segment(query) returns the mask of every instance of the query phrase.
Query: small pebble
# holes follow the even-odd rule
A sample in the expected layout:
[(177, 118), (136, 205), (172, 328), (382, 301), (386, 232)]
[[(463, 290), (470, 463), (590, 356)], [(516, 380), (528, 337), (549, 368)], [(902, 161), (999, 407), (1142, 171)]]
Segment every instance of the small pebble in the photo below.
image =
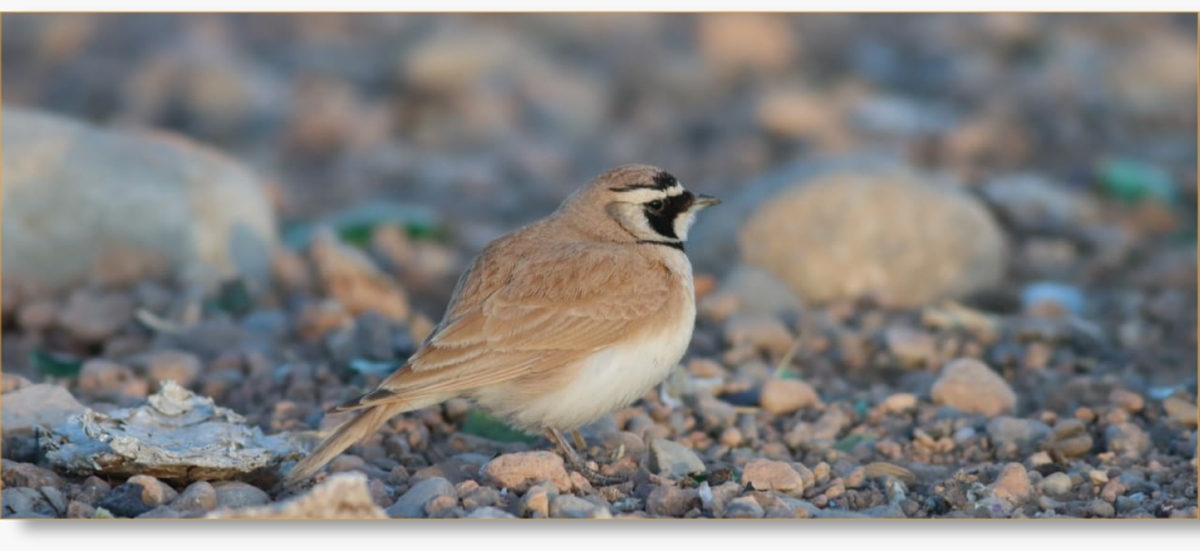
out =
[(727, 375), (721, 364), (709, 358), (691, 358), (687, 363), (687, 372), (691, 377), (699, 379), (718, 379)]
[(0, 463), (0, 478), (3, 482), (4, 487), (29, 487), (38, 488), (47, 486), (60, 489), (64, 487), (64, 481), (54, 471), (32, 464), (15, 462), (4, 458)]
[(100, 358), (96, 358), (85, 361), (80, 370), (78, 381), (78, 388), (83, 393), (93, 395), (102, 395), (119, 393), (139, 397), (143, 397), (149, 394), (150, 387), (149, 382), (144, 379), (136, 377), (131, 368)]
[(1112, 452), (1133, 458), (1139, 458), (1153, 447), (1149, 436), (1138, 425), (1131, 423), (1122, 423), (1109, 426), (1105, 431), (1105, 438), (1107, 442), (1107, 449)]
[(136, 518), (147, 519), (168, 519), (181, 518), (182, 516), (181, 512), (164, 505), (160, 505), (148, 511), (137, 516)]
[(469, 510), (480, 507), (493, 506), (501, 502), (502, 498), (498, 489), (487, 487), (480, 487), (468, 492), (459, 491), (457, 492), (462, 498), (463, 506)]
[(216, 504), (218, 508), (239, 508), (263, 505), (271, 502), (270, 496), (261, 489), (241, 481), (219, 481), (212, 484), (216, 497)]
[(1047, 425), (1037, 420), (1023, 419), (1005, 416), (1000, 416), (989, 421), (987, 425), (987, 434), (994, 444), (998, 445), (1011, 442), (1022, 448), (1032, 449), (1045, 439), (1051, 436), (1053, 430)]
[(549, 512), (551, 518), (612, 518), (611, 514), (606, 507), (602, 507), (585, 499), (569, 494), (563, 494), (555, 497), (551, 500)]
[(1089, 434), (1083, 422), (1077, 419), (1063, 419), (1054, 426), (1054, 442), (1052, 446), (1057, 452), (1068, 458), (1081, 457), (1090, 452), (1093, 446), (1093, 440)]
[(1188, 401), (1178, 397), (1171, 397), (1164, 400), (1162, 404), (1169, 420), (1182, 426), (1196, 428), (1198, 420), (1198, 412), (1196, 403)]
[(427, 504), (439, 497), (445, 497), (457, 500), (453, 484), (441, 477), (432, 477), (419, 482), (398, 498), (394, 504), (386, 510), (390, 518), (420, 518), (425, 516)]
[(763, 518), (765, 513), (763, 508), (752, 496), (743, 496), (731, 500), (726, 507), (723, 518), (755, 518)]
[(675, 478), (680, 478), (690, 473), (698, 473), (706, 471), (705, 463), (690, 449), (673, 441), (665, 439), (653, 439), (650, 444), (650, 467), (652, 471), (658, 474)]
[(760, 405), (764, 410), (777, 415), (786, 415), (805, 408), (820, 407), (822, 402), (814, 389), (805, 382), (793, 379), (771, 378), (763, 386), (760, 397)]
[(574, 485), (566, 471), (562, 457), (552, 452), (544, 451), (534, 451), (500, 455), (488, 462), (484, 467), (484, 472), (488, 479), (501, 486), (517, 492), (523, 492), (536, 482), (549, 481), (555, 484), (561, 493), (570, 491)]
[(430, 518), (443, 518), (451, 516), (459, 501), (453, 495), (439, 495), (426, 502), (423, 508), (426, 516)]
[(66, 512), (68, 505), (68, 500), (61, 490), (52, 486), (43, 486), (38, 489), (42, 495), (55, 511), (55, 516), (62, 516)]
[(1046, 494), (1056, 498), (1061, 498), (1069, 495), (1074, 485), (1070, 476), (1064, 473), (1058, 472), (1045, 477), (1039, 484), (1040, 489)]
[(972, 358), (959, 358), (947, 364), (931, 389), (930, 394), (934, 403), (951, 406), (968, 413), (978, 413), (991, 417), (1013, 411), (1016, 405), (1016, 395), (1005, 380), (980, 361)]
[(80, 340), (91, 342), (101, 342), (115, 335), (132, 318), (134, 303), (127, 295), (115, 293), (95, 294), (82, 288), (72, 293), (63, 309), (59, 314), (59, 322), (63, 328)]
[(722, 430), (719, 441), (722, 445), (731, 448), (739, 446), (743, 441), (743, 434), (735, 427), (729, 427)]
[(154, 484), (145, 485), (134, 482), (127, 482), (114, 488), (103, 498), (94, 505), (98, 508), (103, 508), (118, 517), (134, 518), (162, 504), (163, 493), (157, 485), (157, 481), (150, 477), (142, 477), (154, 480)]
[(89, 504), (77, 501), (72, 501), (68, 504), (66, 518), (91, 518), (94, 516), (96, 511), (95, 507)]
[(889, 327), (884, 332), (884, 339), (889, 352), (905, 367), (916, 367), (925, 365), (936, 357), (936, 339), (928, 333), (908, 326), (898, 325)]
[(1049, 454), (1044, 451), (1039, 451), (1028, 457), (1029, 467), (1034, 468), (1052, 463), (1053, 461)]
[(465, 518), (484, 518), (488, 519), (493, 518), (503, 518), (507, 519), (512, 518), (516, 518), (513, 514), (498, 508), (490, 506), (485, 506), (470, 511)]
[(1019, 504), (1027, 499), (1032, 493), (1032, 488), (1027, 471), (1024, 466), (1018, 463), (1009, 463), (1004, 468), (993, 485), (993, 490), (996, 496), (1015, 504)]
[(1114, 478), (1105, 483), (1101, 491), (1100, 498), (1110, 503), (1113, 503), (1126, 492), (1128, 488), (1124, 484), (1119, 478)]
[(208, 481), (198, 481), (189, 485), (172, 504), (173, 507), (181, 511), (210, 511), (216, 508), (217, 504), (217, 496), (215, 488)]
[(1103, 500), (1097, 499), (1089, 502), (1087, 508), (1088, 517), (1110, 518), (1115, 515), (1115, 509), (1113, 505)]
[(668, 517), (679, 517), (694, 507), (702, 507), (702, 502), (696, 489), (685, 489), (673, 486), (657, 486), (648, 496), (646, 502), (646, 512), (653, 516)]
[(147, 377), (156, 390), (162, 381), (170, 380), (186, 388), (192, 385), (198, 378), (202, 370), (202, 364), (198, 357), (190, 353), (172, 350), (152, 352), (143, 361)]
[(54, 518), (59, 516), (58, 512), (38, 489), (23, 487), (3, 488), (0, 510), (0, 516), (7, 518)]
[(95, 476), (89, 476), (80, 486), (77, 492), (71, 497), (75, 500), (80, 501), (89, 505), (94, 505), (107, 494), (111, 489), (110, 485), (103, 480)]
[(1029, 312), (1040, 313), (1048, 310), (1058, 315), (1067, 314), (1080, 315), (1084, 309), (1085, 299), (1082, 291), (1071, 285), (1054, 282), (1036, 282), (1028, 285), (1022, 290), (1021, 297), (1022, 307)]
[(521, 497), (519, 504), (519, 515), (523, 518), (545, 518), (549, 516), (549, 507), (550, 499), (558, 494), (557, 488), (552, 485), (543, 483), (532, 487)]
[(889, 396), (877, 407), (882, 413), (895, 415), (916, 408), (918, 404), (918, 399), (914, 394), (908, 393), (897, 393)]
[(843, 482), (846, 488), (855, 489), (862, 487), (866, 481), (867, 475), (865, 470), (861, 467), (856, 467), (843, 477)]
[(1136, 413), (1141, 411), (1144, 406), (1144, 398), (1138, 393), (1123, 389), (1114, 389), (1109, 396), (1109, 402), (1131, 413)]
[(780, 492), (786, 495), (798, 496), (804, 493), (804, 485), (800, 474), (789, 464), (785, 462), (763, 459), (751, 459), (743, 468), (741, 482), (748, 488), (759, 490), (772, 490)]
[(768, 352), (776, 358), (781, 357), (790, 349), (794, 341), (794, 337), (782, 322), (770, 315), (735, 314), (725, 321), (724, 328), (725, 338), (733, 348), (748, 346)]

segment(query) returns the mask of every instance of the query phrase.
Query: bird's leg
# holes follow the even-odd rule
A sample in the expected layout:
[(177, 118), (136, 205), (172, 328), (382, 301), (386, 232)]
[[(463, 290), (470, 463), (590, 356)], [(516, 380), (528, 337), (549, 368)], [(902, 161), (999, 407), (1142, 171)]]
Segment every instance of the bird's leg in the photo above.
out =
[(581, 450), (586, 450), (587, 448), (586, 442), (579, 431), (577, 429), (573, 429), (571, 432), (573, 440), (575, 447)]
[(550, 428), (545, 431), (547, 436), (561, 452), (570, 468), (579, 472), (594, 486), (605, 486), (617, 484), (625, 481), (621, 478), (604, 475), (595, 470), (590, 468), (558, 430), (554, 428)]

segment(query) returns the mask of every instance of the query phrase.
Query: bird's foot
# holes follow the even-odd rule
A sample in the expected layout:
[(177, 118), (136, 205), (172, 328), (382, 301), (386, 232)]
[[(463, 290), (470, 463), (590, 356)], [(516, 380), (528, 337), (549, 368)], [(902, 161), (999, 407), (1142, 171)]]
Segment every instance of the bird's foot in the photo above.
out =
[[(564, 458), (566, 465), (571, 469), (578, 472), (594, 486), (610, 486), (626, 482), (626, 478), (602, 474), (597, 470), (590, 467), (587, 463), (568, 442), (557, 429), (547, 429), (547, 436), (554, 444)], [(578, 432), (574, 430), (573, 437), (578, 441), (583, 441)]]
[(584, 462), (577, 458), (574, 461), (568, 460), (570, 467), (581, 474), (590, 483), (596, 487), (610, 486), (620, 484), (626, 482), (626, 478), (622, 477), (603, 474), (596, 470), (591, 468)]

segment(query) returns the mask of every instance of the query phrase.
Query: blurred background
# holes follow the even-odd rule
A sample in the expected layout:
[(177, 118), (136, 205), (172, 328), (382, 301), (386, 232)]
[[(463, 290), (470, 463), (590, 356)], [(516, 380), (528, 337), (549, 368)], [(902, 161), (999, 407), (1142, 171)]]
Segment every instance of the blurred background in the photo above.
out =
[(458, 274), (491, 239), (547, 214), (584, 181), (619, 163), (661, 165), (691, 189), (726, 199), (699, 219), (688, 248), (696, 270), (701, 320), (688, 357), (719, 359), (720, 365), (688, 363), (690, 377), (724, 377), (729, 402), (758, 405), (782, 358), (829, 403), (871, 404), (898, 390), (970, 410), (984, 390), (967, 391), (960, 402), (933, 389), (942, 365), (959, 356), (981, 358), (1017, 391), (1006, 411), (1047, 423), (1095, 406), (1096, 437), (1129, 417), (1104, 417), (1112, 392), (1124, 389), (1156, 402), (1139, 421), (1165, 456), (1195, 447), (1196, 343), (1197, 22), (1195, 14), (1009, 14), (292, 14), (7, 14), (3, 17), (4, 371), (36, 381), (50, 376), (90, 403), (129, 404), (168, 375), (274, 432), (318, 427), (321, 405), (342, 401), (397, 365), (440, 317)]
[[(307, 14), (117, 14), (13, 15), (3, 20), (4, 106), (29, 107), (104, 126), (176, 132), (215, 149), (254, 172), (243, 178), (266, 186), (266, 199), (232, 189), (212, 197), (225, 227), (248, 216), (254, 233), (269, 236), (277, 225), (286, 244), (303, 245), (317, 222), (367, 232), (374, 222), (392, 220), (452, 247), (425, 255), (439, 276), (456, 273), (488, 240), (546, 214), (583, 181), (618, 163), (643, 162), (663, 166), (695, 189), (733, 200), (697, 227), (692, 254), (699, 270), (724, 277), (738, 252), (735, 241), (764, 199), (811, 174), (881, 165), (919, 170), (919, 180), (943, 179), (977, 197), (1004, 226), (1002, 237), (982, 236), (967, 248), (1008, 245), (1008, 251), (963, 258), (954, 269), (983, 262), (985, 274), (954, 278), (904, 304), (1040, 279), (1065, 279), (1084, 284), (1130, 279), (1132, 268), (1174, 245), (1194, 249), (1196, 162), (1196, 24), (1192, 14), (1061, 15), (1019, 14), (831, 14)], [(35, 265), (34, 279), (95, 268), (94, 263), (64, 267), (62, 257), (87, 258), (90, 250), (49, 259), (44, 238), (25, 246), (6, 237), (10, 274)], [(37, 149), (20, 121), (6, 125), (6, 171), (13, 175), (39, 171)], [(881, 283), (868, 281), (845, 288), (792, 286), (818, 300), (851, 296)], [(918, 258), (909, 274), (933, 270), (917, 250), (933, 235), (895, 242), (900, 255)], [(949, 220), (926, 233), (995, 233), (992, 223), (972, 226)], [(843, 231), (787, 236), (785, 248), (797, 249)], [(273, 216), (227, 213), (239, 204), (266, 200)], [(917, 206), (913, 218), (950, 217), (941, 206)], [(79, 234), (95, 239), (113, 222), (98, 220)], [(785, 282), (829, 277), (781, 274), (796, 267), (771, 266)], [(867, 241), (891, 234), (886, 221), (865, 233)], [(446, 295), (434, 295), (423, 305), (436, 317)], [(247, 247), (242, 257), (266, 257), (263, 247)], [(100, 154), (100, 172), (118, 161)], [(871, 204), (854, 216), (875, 219)]]
[(801, 159), (868, 150), (893, 152), (912, 164), (951, 172), (970, 186), (1007, 172), (1028, 170), (1080, 191), (1096, 186), (1096, 167), (1105, 160), (1124, 159), (1166, 172), (1188, 194), (1195, 183), (1196, 24), (1193, 15), (880, 14), (536, 15), (310, 14), (15, 15), (4, 19), (5, 105), (35, 107), (97, 123), (140, 125), (183, 133), (249, 164), (282, 187), (280, 216), (284, 222), (307, 219), (371, 199), (427, 204), (457, 223), (494, 224), (503, 228), (541, 216), (580, 183), (614, 164), (638, 161), (665, 166), (694, 188), (731, 195), (758, 175)]
[[(667, 168), (691, 187), (728, 200), (698, 223), (690, 251), (705, 286), (714, 287), (739, 273), (738, 257), (791, 289), (797, 304), (873, 297), (893, 306), (921, 306), (942, 298), (966, 299), (995, 311), (1012, 311), (1047, 296), (1079, 314), (1088, 292), (1087, 311), (1116, 332), (1122, 322), (1104, 312), (1140, 312), (1166, 289), (1162, 304), (1194, 304), (1196, 145), (1196, 23), (1191, 14), (388, 14), (13, 14), (4, 18), (5, 312), (16, 317), (22, 298), (82, 283), (131, 283), (146, 272), (168, 272), (209, 291), (231, 275), (286, 276), (288, 264), (272, 251), (303, 251), (321, 225), (374, 257), (409, 293), (420, 313), (437, 320), (456, 276), (488, 240), (549, 212), (579, 184), (617, 163), (646, 162)], [(819, 175), (842, 191), (780, 200)], [(869, 175), (880, 166), (901, 170), (906, 176)]]

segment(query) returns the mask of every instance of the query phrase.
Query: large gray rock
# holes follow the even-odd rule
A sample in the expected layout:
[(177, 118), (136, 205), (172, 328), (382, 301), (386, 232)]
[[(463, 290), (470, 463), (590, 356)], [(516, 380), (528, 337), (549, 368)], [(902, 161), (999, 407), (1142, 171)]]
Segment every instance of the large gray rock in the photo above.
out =
[(689, 231), (688, 254), (697, 273), (712, 273), (722, 280), (740, 264), (734, 260), (740, 257), (738, 237), (741, 230), (754, 216), (757, 210), (784, 190), (797, 183), (817, 178), (827, 174), (845, 171), (884, 169), (897, 166), (900, 162), (899, 157), (870, 154), (792, 163), (767, 172), (738, 188), (736, 193), (728, 193), (722, 196), (722, 204), (706, 212), (701, 220)]
[[(149, 404), (134, 409), (120, 409), (103, 414), (88, 409), (53, 427), (39, 442), (50, 466), (57, 471), (77, 475), (127, 476), (142, 474), (177, 482), (189, 482), (197, 480), (221, 480), (265, 476), (277, 469), (280, 463), (299, 457), (299, 450), (287, 439), (278, 435), (265, 436), (259, 427), (248, 425), (243, 417), (232, 411), (215, 405), (211, 398), (199, 397), (168, 379), (159, 392), (148, 399)], [(5, 397), (5, 424), (8, 424), (8, 398), (11, 394)]]
[(801, 163), (781, 168), (740, 189), (737, 195), (695, 229), (691, 251), (698, 270), (724, 275), (732, 266), (730, 259), (739, 255), (746, 264), (762, 267), (784, 282), (804, 301), (817, 302), (872, 294), (895, 306), (914, 306), (945, 297), (959, 297), (999, 283), (1005, 271), (1009, 249), (997, 222), (978, 200), (954, 186), (908, 170), (889, 157), (864, 155), (813, 163)]
[(58, 288), (88, 280), (125, 281), (164, 270), (187, 282), (207, 287), (236, 273), (264, 282), (270, 275), (270, 253), (277, 239), (274, 215), (260, 180), (245, 167), (212, 150), (179, 137), (107, 130), (42, 112), (5, 106), (2, 128), (4, 286), (41, 285)]

